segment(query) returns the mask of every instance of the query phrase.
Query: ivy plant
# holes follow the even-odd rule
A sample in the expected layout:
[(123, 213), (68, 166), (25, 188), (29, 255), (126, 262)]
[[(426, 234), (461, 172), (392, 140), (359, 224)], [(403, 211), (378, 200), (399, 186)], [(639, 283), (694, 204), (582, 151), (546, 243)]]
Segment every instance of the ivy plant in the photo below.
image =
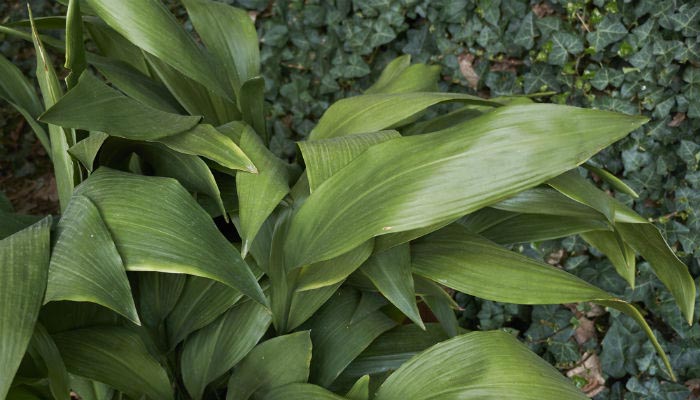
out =
[[(37, 77), (43, 101), (10, 61), (0, 62), (3, 74), (12, 77), (0, 94), (23, 114), (52, 159), (59, 195), (61, 216), (19, 216), (3, 201), (0, 264), (0, 398), (80, 398), (218, 399), (420, 399), (449, 398), (586, 399), (571, 381), (504, 331), (466, 331), (458, 325), (448, 287), (486, 300), (520, 304), (594, 303), (629, 316), (664, 362), (668, 379), (676, 379), (666, 353), (639, 310), (632, 304), (565, 271), (507, 249), (506, 244), (579, 235), (608, 256), (616, 271), (631, 287), (636, 281), (635, 255), (640, 254), (671, 294), (686, 323), (694, 320), (695, 285), (685, 265), (676, 257), (657, 228), (636, 212), (584, 179), (577, 167), (593, 168), (612, 185), (634, 194), (620, 179), (586, 162), (596, 153), (648, 122), (645, 117), (534, 102), (527, 97), (481, 97), (437, 90), (438, 69), (402, 56), (391, 61), (373, 85), (362, 94), (332, 103), (304, 141), (292, 163), (272, 153), (256, 30), (247, 12), (212, 0), (183, 0), (200, 44), (158, 0), (70, 0), (66, 17), (31, 18), (2, 30), (33, 41), (37, 56)], [(65, 52), (64, 86), (44, 46)], [(65, 43), (39, 34), (64, 25)], [(450, 103), (452, 111), (431, 117), (428, 108)]]

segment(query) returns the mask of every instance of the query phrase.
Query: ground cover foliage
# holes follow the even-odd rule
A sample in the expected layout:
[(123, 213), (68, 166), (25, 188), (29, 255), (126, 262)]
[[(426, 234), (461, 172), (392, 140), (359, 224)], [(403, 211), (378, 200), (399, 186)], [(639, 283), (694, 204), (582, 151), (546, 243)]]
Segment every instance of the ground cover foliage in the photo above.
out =
[[(700, 7), (691, 1), (579, 2), (473, 1), (307, 1), (273, 2), (252, 0), (229, 2), (253, 11), (262, 45), (261, 58), (271, 121), (271, 150), (283, 157), (293, 157), (296, 152), (294, 141), (308, 134), (326, 107), (336, 99), (359, 93), (373, 81), (388, 61), (401, 54), (411, 54), (414, 61), (441, 65), (442, 88), (491, 96), (554, 91), (547, 101), (651, 116), (652, 122), (596, 157), (595, 162), (620, 176), (641, 196), (637, 200), (600, 182), (601, 186), (645, 216), (652, 216), (696, 277), (700, 276), (700, 174), (698, 170), (700, 115)], [(597, 356), (608, 384), (596, 397), (603, 399), (686, 399), (691, 391), (682, 383), (700, 378), (700, 326), (685, 324), (670, 295), (642, 262), (634, 291), (614, 273), (613, 267), (579, 238), (519, 246), (524, 253), (559, 266), (606, 290), (642, 305), (660, 340), (667, 347), (680, 384), (665, 381), (662, 364), (642, 332), (627, 318), (613, 313), (603, 315), (590, 305), (568, 306), (518, 306), (482, 301), (456, 293), (465, 326), (492, 329), (503, 327), (519, 331), (532, 348), (562, 370), (571, 370), (580, 365), (595, 370)], [(23, 174), (33, 174), (23, 155), (32, 154), (33, 140), (12, 143), (14, 151), (1, 154), (2, 162)], [(5, 55), (21, 60), (24, 47), (20, 42), (6, 41), (1, 48)], [(16, 115), (3, 109), (3, 130), (17, 124)], [(598, 390), (594, 374), (577, 382), (594, 392)], [(51, 8), (34, 1), (36, 15), (51, 14)], [(8, 3), (2, 12), (22, 13)]]

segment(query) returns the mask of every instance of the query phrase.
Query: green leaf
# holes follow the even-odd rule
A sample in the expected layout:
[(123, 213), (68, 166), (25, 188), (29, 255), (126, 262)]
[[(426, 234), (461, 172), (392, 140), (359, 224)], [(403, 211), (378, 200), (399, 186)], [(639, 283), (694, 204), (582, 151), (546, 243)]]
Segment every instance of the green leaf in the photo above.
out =
[[(139, 309), (143, 323), (150, 327), (157, 327), (171, 312), (179, 299), (187, 280), (187, 276), (180, 274), (173, 274), (154, 272), (142, 272), (138, 274), (139, 300)], [(191, 278), (195, 279), (205, 280), (201, 278)]]
[(408, 244), (403, 244), (375, 254), (371, 257), (360, 267), (360, 271), (368, 277), (381, 293), (409, 318), (420, 327), (425, 328), (414, 297), (416, 297), (411, 269), (410, 248)]
[(163, 111), (148, 106), (125, 96), (116, 90), (111, 88), (88, 72), (86, 71), (80, 78), (77, 85), (71, 90), (59, 101), (39, 117), (41, 121), (60, 126), (93, 131), (100, 131), (115, 136), (138, 140), (152, 140), (183, 132), (195, 127), (201, 118), (193, 116), (184, 116)]
[(574, 55), (581, 53), (584, 49), (582, 41), (578, 36), (565, 32), (557, 32), (552, 35), (551, 40), (553, 44), (548, 56), (548, 63), (555, 65), (564, 65), (569, 58), (569, 54)]
[(475, 105), (498, 106), (498, 103), (482, 99), (478, 97), (462, 94), (430, 92), (422, 93), (374, 94), (357, 96), (340, 100), (333, 104), (323, 115), (316, 126), (309, 135), (309, 139), (322, 139), (352, 134), (378, 131), (391, 128), (433, 105), (445, 102), (461, 102)]
[[(108, 26), (102, 21), (96, 18), (85, 18), (85, 27), (98, 50), (100, 54), (110, 61), (122, 62), (130, 66), (144, 75), (149, 75), (149, 70), (145, 59), (144, 52), (138, 47), (133, 44), (123, 36)], [(94, 61), (101, 61), (93, 59), (91, 54), (90, 63), (94, 65), (99, 68), (99, 62), (95, 65)], [(82, 2), (81, 6), (81, 10), (85, 9), (86, 2)]]
[(693, 279), (688, 270), (687, 266), (682, 262), (678, 258), (670, 248), (657, 228), (651, 224), (638, 224), (618, 223), (615, 227), (625, 242), (649, 262), (654, 272), (672, 294), (687, 322), (692, 326), (694, 310), (696, 289)]
[(192, 276), (187, 279), (177, 302), (167, 318), (166, 322), (167, 334), (171, 349), (193, 332), (208, 325), (236, 303), (242, 296), (237, 290), (213, 280)]
[(411, 65), (411, 57), (408, 53), (395, 58), (386, 65), (382, 71), (380, 76), (371, 87), (365, 91), (365, 94), (380, 93), (382, 88), (387, 86), (400, 77), (403, 72)]
[(211, 125), (205, 124), (200, 124), (187, 131), (170, 136), (158, 138), (157, 141), (181, 153), (202, 156), (214, 161), (224, 167), (234, 170), (241, 170), (253, 173), (258, 173), (258, 169), (243, 151), (234, 141)]
[[(241, 87), (246, 81), (260, 74), (260, 59), (258, 38), (254, 23), (246, 11), (223, 3), (206, 0), (184, 0), (184, 4), (198, 34), (207, 47), (224, 67), (231, 85), (237, 96)], [(239, 96), (240, 101), (246, 96)]]
[(257, 168), (257, 174), (236, 173), (236, 188), (239, 204), (240, 232), (243, 242), (242, 254), (245, 258), (247, 251), (262, 225), (289, 191), (287, 170), (285, 163), (273, 155), (265, 146), (263, 142), (249, 126), (242, 126), (242, 132), (240, 142), (241, 149), (248, 155)]
[(534, 23), (534, 15), (531, 11), (520, 21), (520, 25), (514, 38), (513, 43), (521, 46), (527, 50), (531, 50), (534, 45), (534, 41), (537, 34)]
[(619, 178), (614, 175), (605, 169), (596, 167), (588, 163), (581, 165), (588, 170), (594, 173), (599, 177), (606, 182), (613, 188), (634, 198), (639, 198), (639, 195)]
[(361, 134), (326, 139), (297, 142), (304, 158), (311, 193), (326, 180), (336, 173), (369, 148), (377, 144), (401, 137), (397, 131), (390, 130)]
[(94, 171), (93, 170), (94, 161), (102, 145), (109, 136), (102, 132), (92, 132), (88, 137), (80, 141), (68, 149), (68, 152), (80, 162), (90, 172)]
[(4, 211), (0, 211), (0, 239), (3, 239), (35, 223), (41, 219), (39, 216), (27, 215), (13, 213)]
[(583, 400), (588, 398), (576, 388), (573, 383), (511, 336), (498, 330), (489, 332), (475, 332), (459, 336), (432, 347), (405, 363), (383, 383), (376, 395), (375, 400), (409, 398), (418, 400), (425, 399), (446, 399), (485, 398), (492, 399), (579, 399)]
[(108, 386), (102, 383), (75, 375), (70, 375), (70, 382), (72, 390), (79, 396), (81, 400), (112, 400), (114, 390)]
[(122, 315), (136, 324), (141, 325), (131, 293), (131, 289), (122, 260), (109, 232), (97, 208), (87, 197), (76, 195), (71, 200), (63, 214), (57, 229), (57, 239), (52, 254), (44, 302), (64, 300), (93, 302), (109, 308)]
[(277, 387), (269, 391), (262, 399), (267, 400), (304, 400), (308, 399), (323, 400), (345, 400), (351, 397), (342, 397), (319, 386), (306, 383), (293, 383), (286, 385)]
[(66, 44), (65, 61), (64, 67), (70, 71), (65, 80), (69, 90), (75, 86), (80, 76), (87, 67), (87, 63), (83, 35), (83, 25), (80, 7), (81, 0), (69, 0), (66, 18), (65, 31)]
[(185, 343), (182, 351), (181, 366), (183, 381), (188, 392), (197, 400), (201, 399), (207, 385), (233, 367), (255, 346), (265, 333), (271, 321), (271, 316), (269, 310), (252, 301), (247, 301), (232, 308), (221, 316), (217, 320), (190, 336)]
[(374, 240), (370, 240), (365, 242), (353, 250), (331, 259), (306, 266), (301, 268), (296, 284), (296, 291), (299, 292), (311, 290), (335, 284), (341, 282), (357, 269), (372, 255)]
[(173, 391), (166, 372), (163, 368), (150, 354), (138, 334), (125, 328), (115, 327), (96, 327), (63, 332), (52, 335), (70, 373), (105, 383), (121, 391), (134, 398), (140, 398), (143, 394), (153, 399), (173, 399)]
[(116, 2), (109, 0), (87, 0), (87, 3), (104, 22), (137, 46), (168, 64), (186, 76), (200, 83), (216, 94), (225, 97), (229, 97), (229, 92), (222, 83), (213, 64), (209, 62), (211, 56), (199, 46), (161, 2), (153, 0), (127, 0)]
[(596, 27), (595, 31), (587, 33), (586, 38), (590, 45), (597, 51), (602, 52), (607, 46), (624, 38), (628, 32), (625, 26), (620, 22), (618, 17), (614, 14), (607, 14)]
[(609, 231), (613, 229), (602, 217), (595, 219), (576, 217), (565, 217), (553, 215), (523, 214), (518, 214), (481, 231), (481, 235), (500, 244), (508, 244), (532, 242), (561, 238), (592, 231)]
[(321, 308), (327, 301), (338, 289), (342, 285), (343, 281), (334, 284), (311, 290), (298, 292), (294, 292), (292, 296), (288, 320), (287, 330), (294, 329), (299, 326), (313, 316), (315, 312)]
[(634, 250), (630, 246), (625, 243), (619, 233), (606, 231), (590, 231), (581, 233), (581, 237), (587, 242), (606, 255), (615, 268), (619, 275), (625, 279), (633, 289), (635, 286), (636, 263)]
[(370, 375), (364, 375), (358, 379), (350, 390), (346, 393), (345, 398), (353, 400), (370, 400), (370, 390), (369, 386), (370, 382)]
[[(71, 391), (69, 381), (69, 377), (65, 365), (56, 345), (51, 337), (43, 326), (37, 322), (34, 329), (34, 333), (30, 343), (29, 352), (36, 354), (46, 371), (49, 381), (49, 386), (54, 399), (59, 400), (69, 400)], [(36, 358), (34, 362), (39, 362)]]
[(97, 207), (114, 241), (127, 269), (131, 271), (154, 271), (197, 275), (219, 281), (239, 290), (264, 305), (266, 300), (253, 274), (234, 247), (224, 238), (206, 212), (201, 208), (184, 188), (171, 178), (141, 176), (100, 168), (76, 189), (76, 194), (88, 197)]
[(490, 207), (500, 210), (518, 213), (550, 215), (573, 217), (588, 218), (604, 221), (604, 220), (597, 211), (589, 207), (571, 199), (555, 190), (541, 187), (537, 187), (519, 193), (507, 199), (491, 205)]
[[(49, 137), (51, 145), (51, 157), (53, 164), (60, 206), (63, 211), (70, 200), (75, 184), (75, 166), (68, 152), (68, 148), (75, 143), (75, 133), (66, 130), (58, 126), (49, 124)], [(44, 48), (35, 26), (32, 25), (32, 38), (37, 58), (36, 74), (42, 94), (45, 108), (49, 108), (56, 104), (63, 95), (62, 89), (52, 65), (50, 57)], [(32, 19), (31, 8), (29, 10), (30, 22)]]
[(0, 349), (0, 398), (5, 398), (9, 390), (16, 372), (28, 347), (40, 309), (47, 278), (50, 252), (50, 232), (51, 218), (47, 217), (33, 225), (0, 241)]
[(244, 121), (254, 128), (255, 132), (259, 135), (265, 143), (269, 143), (269, 135), (267, 131), (265, 117), (264, 100), (265, 80), (260, 76), (256, 76), (244, 82), (240, 90), (240, 105), (242, 116)]
[(334, 296), (315, 316), (310, 322), (311, 337), (314, 344), (313, 353), (314, 362), (311, 367), (311, 381), (323, 386), (328, 386), (334, 381), (353, 359), (354, 359), (381, 334), (395, 326), (395, 322), (379, 311), (376, 311), (353, 323), (350, 322), (352, 315), (360, 300), (359, 292), (346, 288), (341, 288)]
[[(407, 67), (394, 75), (390, 70), (385, 76), (384, 71), (378, 81), (364, 92), (365, 95), (374, 94), (389, 94), (419, 92), (435, 92), (438, 90), (437, 81), (439, 80), (441, 68), (437, 65), (415, 64)], [(395, 68), (391, 65), (402, 57), (399, 57), (387, 66), (385, 70)], [(401, 56), (408, 57), (410, 63), (410, 56)]]
[(228, 388), (226, 400), (245, 400), (253, 396), (264, 398), (266, 393), (275, 388), (292, 383), (302, 383), (307, 381), (309, 374), (309, 366), (311, 359), (312, 343), (308, 330), (287, 335), (276, 337), (259, 344), (241, 361), (228, 382)]
[(646, 119), (601, 111), (589, 110), (544, 104), (501, 107), (461, 125), (431, 134), (398, 138), (372, 147), (330, 178), (309, 196), (292, 219), (285, 250), (288, 266), (295, 267), (328, 259), (347, 251), (373, 236), (416, 229), (461, 216), (508, 196), (541, 183), (581, 163), (607, 145), (644, 123)]

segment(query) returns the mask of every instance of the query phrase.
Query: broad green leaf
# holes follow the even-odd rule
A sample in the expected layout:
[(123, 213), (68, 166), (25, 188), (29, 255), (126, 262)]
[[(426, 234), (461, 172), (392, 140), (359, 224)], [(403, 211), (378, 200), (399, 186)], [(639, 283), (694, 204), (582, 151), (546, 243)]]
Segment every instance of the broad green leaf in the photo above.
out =
[(449, 219), (432, 224), (425, 227), (401, 232), (382, 235), (375, 239), (375, 253), (386, 250), (421, 237), (440, 229), (456, 221), (453, 217)]
[(213, 92), (225, 97), (229, 97), (229, 92), (225, 88), (213, 64), (209, 62), (210, 56), (207, 52), (198, 46), (194, 40), (160, 1), (154, 0), (124, 0), (116, 2), (111, 0), (87, 0), (87, 3), (104, 22), (131, 42), (145, 51), (159, 58), (188, 77), (200, 83)]
[(393, 372), (412, 357), (432, 346), (449, 338), (438, 323), (426, 323), (425, 331), (413, 324), (398, 326), (382, 334), (347, 367), (333, 385), (342, 389), (349, 386), (362, 377), (369, 375), (373, 381), (377, 381), (384, 374)]
[(245, 400), (253, 396), (264, 398), (265, 394), (274, 388), (293, 383), (302, 383), (307, 381), (309, 374), (309, 367), (312, 351), (312, 342), (308, 331), (304, 331), (273, 338), (258, 345), (242, 360), (229, 379), (226, 400)]
[(514, 217), (518, 216), (520, 214), (495, 209), (490, 207), (486, 207), (467, 215), (461, 218), (458, 223), (468, 228), (469, 231), (476, 233), (480, 233), (487, 229)]
[(176, 304), (166, 319), (167, 333), (171, 349), (191, 333), (209, 324), (240, 300), (242, 295), (237, 290), (213, 280), (193, 276), (188, 278)]
[(181, 153), (202, 156), (216, 162), (222, 166), (229, 169), (246, 171), (252, 173), (258, 173), (258, 170), (254, 164), (235, 142), (211, 125), (207, 124), (199, 124), (189, 130), (170, 136), (158, 138), (157, 141)]
[(240, 91), (239, 102), (243, 119), (247, 123), (254, 128), (255, 131), (265, 143), (269, 142), (269, 136), (266, 126), (264, 104), (264, 96), (265, 84), (264, 80), (260, 75), (246, 80), (241, 87)]
[(619, 233), (607, 231), (588, 231), (580, 234), (583, 239), (598, 250), (606, 255), (615, 268), (619, 275), (625, 279), (633, 289), (635, 285), (636, 263), (634, 250), (627, 244), (623, 240)]
[(501, 210), (518, 213), (550, 215), (572, 217), (589, 218), (604, 221), (596, 210), (571, 199), (551, 188), (545, 188), (537, 187), (521, 192), (507, 199), (491, 205), (490, 207)]
[[(460, 330), (459, 323), (455, 314), (455, 310), (452, 306), (452, 302), (443, 295), (424, 294), (421, 297), (430, 310), (439, 322), (445, 333), (450, 337), (454, 337), (458, 335)], [(441, 287), (437, 287), (437, 289), (444, 292), (444, 291)]]
[(264, 305), (266, 300), (253, 274), (234, 247), (224, 238), (208, 215), (176, 180), (169, 178), (140, 176), (101, 167), (76, 189), (76, 194), (88, 197), (97, 207), (114, 241), (127, 269), (131, 271), (154, 271), (195, 275), (217, 280), (239, 290)]
[(3, 239), (35, 223), (41, 219), (39, 216), (27, 215), (12, 213), (13, 212), (0, 211), (0, 239)]
[[(51, 146), (51, 156), (61, 210), (65, 209), (71, 197), (75, 184), (75, 166), (68, 152), (68, 148), (75, 143), (75, 134), (59, 126), (49, 124), (49, 138)], [(36, 74), (45, 106), (46, 110), (56, 104), (64, 95), (49, 56), (44, 48), (36, 28), (32, 25), (32, 38), (37, 58)], [(29, 10), (30, 22), (32, 19), (31, 8)]]
[(81, 400), (111, 400), (113, 397), (113, 389), (103, 383), (99, 382), (75, 375), (69, 374), (72, 391), (78, 394)]
[(64, 363), (54, 341), (46, 330), (38, 321), (34, 329), (34, 333), (30, 344), (29, 353), (36, 353), (47, 373), (50, 389), (54, 399), (59, 400), (69, 400), (71, 391), (69, 381), (69, 377)]
[(489, 239), (501, 244), (508, 244), (541, 241), (565, 237), (592, 231), (606, 230), (611, 231), (611, 227), (601, 216), (601, 220), (578, 217), (563, 217), (554, 215), (520, 214), (506, 220), (480, 232), (480, 234)]
[(104, 142), (110, 136), (102, 132), (91, 132), (89, 136), (69, 148), (68, 152), (79, 161), (86, 168), (88, 172), (92, 172), (93, 170), (94, 161)]
[(163, 368), (149, 353), (145, 345), (137, 334), (125, 328), (117, 327), (97, 327), (67, 331), (52, 335), (69, 371), (74, 374), (108, 384), (134, 398), (140, 398), (143, 394), (153, 399), (173, 399), (173, 391), (166, 372)]
[(369, 388), (370, 380), (370, 375), (364, 375), (358, 379), (350, 390), (345, 394), (345, 398), (353, 400), (370, 400), (370, 386)]
[[(254, 23), (246, 11), (220, 2), (205, 0), (184, 0), (184, 4), (192, 21), (193, 26), (207, 47), (224, 67), (230, 82), (231, 86), (237, 95), (245, 81), (260, 74), (260, 59), (258, 38)], [(244, 96), (239, 96), (239, 100), (243, 100)]]
[(397, 79), (411, 64), (411, 55), (406, 54), (395, 58), (384, 67), (380, 76), (371, 87), (365, 91), (365, 94), (370, 94), (380, 92), (382, 87), (386, 86)]
[(311, 290), (335, 284), (341, 282), (357, 269), (369, 258), (372, 253), (374, 240), (369, 240), (356, 248), (346, 253), (329, 260), (323, 261), (307, 266), (301, 268), (296, 285), (296, 291), (299, 292)]
[(79, 77), (87, 67), (87, 63), (83, 35), (83, 23), (80, 8), (80, 4), (81, 0), (69, 0), (65, 26), (66, 50), (64, 67), (70, 71), (65, 80), (69, 90), (76, 85)]
[(357, 306), (353, 312), (350, 322), (353, 323), (357, 322), (374, 312), (380, 309), (389, 303), (387, 299), (376, 291), (368, 277), (368, 290), (374, 290), (372, 291), (368, 291), (362, 290), (360, 299)]
[(420, 327), (424, 328), (415, 299), (416, 297), (411, 269), (410, 248), (408, 244), (403, 244), (375, 254), (371, 257), (360, 267), (360, 271), (368, 277), (382, 294), (409, 318)]
[[(78, 84), (72, 89), (59, 101), (39, 117), (41, 121), (64, 127), (105, 132), (111, 135), (138, 140), (152, 140), (183, 132), (195, 127), (201, 118), (193, 116), (184, 116), (163, 111), (148, 106), (128, 97), (113, 89), (86, 71), (80, 78)], [(91, 99), (86, 103), (85, 99)]]
[(309, 399), (322, 400), (345, 400), (349, 397), (342, 397), (320, 386), (306, 383), (293, 383), (288, 385), (280, 386), (271, 390), (261, 399), (266, 400), (305, 400)]
[(217, 320), (191, 335), (185, 342), (182, 353), (181, 366), (183, 381), (187, 390), (193, 398), (197, 400), (201, 399), (207, 385), (233, 367), (254, 347), (267, 331), (271, 321), (270, 311), (257, 303), (248, 301), (232, 308), (221, 316)]
[(236, 173), (236, 188), (239, 205), (240, 233), (243, 240), (242, 253), (244, 257), (262, 225), (289, 191), (287, 170), (284, 162), (279, 159), (267, 149), (262, 141), (250, 127), (241, 125), (242, 129), (240, 144), (241, 148), (250, 158), (257, 169), (257, 174), (241, 173)]
[(167, 64), (157, 58), (146, 53), (145, 56), (150, 67), (184, 109), (191, 115), (203, 115), (205, 123), (219, 125), (234, 120), (240, 119), (240, 114), (237, 105), (233, 102), (225, 99), (213, 93), (197, 82), (187, 77)]
[(274, 227), (270, 247), (269, 263), (266, 273), (270, 283), (270, 304), (273, 316), (273, 325), (276, 331), (281, 334), (288, 331), (288, 322), (292, 299), (297, 277), (300, 271), (296, 270), (287, 271), (286, 267), (283, 249), (285, 239), (288, 229), (291, 210), (287, 209), (283, 209), (279, 214)]
[(500, 331), (472, 332), (435, 345), (405, 363), (384, 382), (375, 396), (376, 400), (412, 398), (416, 400), (429, 399), (532, 399), (542, 400), (579, 399), (584, 400), (588, 398), (576, 388), (572, 382), (510, 335)]
[[(126, 63), (143, 74), (149, 74), (149, 70), (142, 50), (133, 44), (123, 36), (108, 26), (102, 21), (96, 18), (85, 18), (85, 27), (90, 37), (101, 55), (110, 60)], [(86, 2), (82, 2), (80, 10), (84, 10)], [(91, 65), (95, 60), (90, 60)]]
[(396, 131), (380, 131), (377, 132), (353, 135), (327, 139), (298, 142), (298, 146), (302, 152), (306, 166), (306, 171), (309, 182), (311, 193), (325, 181), (348, 164), (358, 156), (372, 146), (402, 136)]
[(47, 330), (51, 334), (77, 329), (100, 326), (115, 326), (124, 324), (124, 319), (118, 314), (102, 306), (88, 302), (57, 301), (45, 304), (40, 311), (39, 320)]
[(333, 104), (323, 115), (316, 126), (309, 135), (309, 139), (315, 140), (352, 134), (378, 131), (391, 128), (433, 105), (445, 102), (462, 102), (470, 104), (492, 106), (498, 106), (498, 103), (465, 94), (457, 94), (433, 92), (417, 92), (415, 93), (379, 94), (361, 95), (340, 100)]
[(179, 114), (182, 110), (182, 108), (177, 101), (168, 91), (165, 86), (153, 80), (132, 66), (120, 60), (105, 59), (93, 57), (91, 64), (113, 85), (130, 97), (137, 101), (150, 107), (171, 113)]
[(313, 362), (311, 366), (311, 381), (322, 386), (329, 386), (351, 362), (381, 334), (395, 326), (394, 322), (378, 310), (351, 324), (352, 314), (360, 301), (360, 294), (355, 289), (341, 288), (333, 297), (315, 316), (309, 323), (313, 344)]
[(423, 240), (412, 244), (412, 266), (415, 273), (457, 290), (488, 300), (520, 304), (554, 304), (593, 301), (619, 310), (633, 317), (645, 331), (665, 363), (672, 378), (673, 374), (668, 359), (644, 319), (634, 307), (627, 303), (565, 271), (505, 249), (457, 225), (453, 225), (427, 237)]
[[(374, 94), (388, 94), (418, 92), (435, 92), (439, 89), (437, 83), (440, 77), (441, 67), (436, 65), (417, 64), (411, 65), (402, 70), (397, 74), (395, 73), (397, 69), (392, 67), (393, 65), (400, 57), (391, 62), (385, 69), (377, 82), (363, 93), (367, 95)], [(393, 71), (385, 72), (386, 70), (391, 68)]]
[(4, 399), (10, 388), (14, 377), (30, 342), (41, 304), (47, 278), (50, 252), (50, 232), (51, 218), (47, 217), (33, 225), (0, 241), (0, 350), (0, 398)]
[(401, 133), (405, 136), (415, 135), (443, 130), (467, 121), (479, 116), (491, 109), (491, 107), (481, 106), (473, 106), (469, 105), (447, 113), (424, 121), (420, 121), (401, 129)]
[(638, 253), (648, 261), (656, 275), (670, 291), (688, 323), (692, 325), (693, 319), (696, 289), (694, 281), (688, 270), (687, 266), (682, 262), (678, 258), (670, 248), (657, 228), (651, 224), (640, 224), (618, 223), (615, 227), (624, 241)]
[(53, 248), (44, 303), (60, 300), (93, 302), (109, 308), (122, 315), (136, 324), (141, 325), (131, 293), (131, 289), (121, 257), (97, 208), (87, 197), (76, 195), (71, 199), (59, 222), (57, 230), (57, 240)]
[(299, 292), (294, 292), (292, 296), (288, 320), (288, 324), (287, 329), (290, 330), (294, 329), (302, 324), (312, 317), (316, 311), (320, 309), (327, 301), (338, 289), (342, 285), (343, 281), (334, 284), (311, 290)]
[[(642, 124), (647, 119), (608, 112), (544, 104), (533, 104), (502, 107), (461, 125), (431, 134), (399, 138), (371, 147), (334, 175), (309, 196), (292, 219), (285, 251), (289, 265), (295, 267), (329, 259), (354, 247), (373, 236), (416, 229), (470, 213), (489, 204), (544, 182), (581, 163), (601, 149)], [(363, 121), (373, 119), (365, 115)]]
[(143, 323), (150, 327), (156, 327), (165, 320), (177, 303), (184, 288), (188, 276), (181, 274), (173, 274), (154, 272), (142, 272), (138, 274), (139, 298), (139, 309)]

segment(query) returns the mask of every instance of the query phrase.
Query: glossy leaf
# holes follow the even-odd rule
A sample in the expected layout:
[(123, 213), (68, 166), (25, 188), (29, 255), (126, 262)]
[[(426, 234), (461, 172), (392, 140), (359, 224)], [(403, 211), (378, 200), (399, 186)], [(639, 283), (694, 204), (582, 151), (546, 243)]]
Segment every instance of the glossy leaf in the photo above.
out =
[(154, 0), (125, 0), (117, 2), (110, 0), (87, 0), (88, 4), (104, 22), (131, 42), (145, 51), (159, 58), (188, 77), (200, 83), (213, 92), (225, 97), (229, 96), (212, 65), (209, 61), (210, 57), (208, 53), (198, 46), (191, 36), (183, 29), (174, 17), (161, 2)]
[(257, 303), (248, 301), (232, 308), (221, 316), (217, 320), (198, 331), (188, 338), (183, 347), (181, 362), (182, 375), (185, 386), (194, 399), (201, 399), (206, 386), (235, 365), (254, 347), (266, 332), (271, 320), (270, 311)]
[(395, 326), (394, 322), (378, 310), (351, 324), (352, 313), (357, 306), (360, 298), (359, 293), (352, 289), (342, 288), (315, 316), (310, 322), (311, 337), (314, 344), (313, 353), (313, 362), (311, 366), (311, 381), (322, 386), (329, 386), (351, 362), (381, 334)]
[(346, 253), (334, 258), (307, 266), (301, 268), (296, 285), (296, 291), (301, 292), (316, 289), (334, 284), (342, 281), (361, 266), (371, 255), (373, 250), (373, 240), (369, 240), (356, 248)]
[(125, 328), (115, 327), (97, 327), (67, 331), (52, 335), (69, 371), (74, 374), (105, 383), (135, 398), (145, 395), (154, 399), (173, 399), (173, 392), (166, 372), (158, 362), (152, 358), (143, 342), (137, 334)]
[(410, 248), (408, 244), (403, 244), (375, 254), (366, 261), (359, 270), (368, 277), (382, 294), (409, 318), (420, 327), (424, 328), (415, 299), (416, 297), (411, 269)]
[(76, 194), (88, 197), (97, 207), (114, 241), (127, 269), (131, 271), (153, 271), (190, 274), (217, 280), (239, 290), (259, 302), (267, 303), (254, 275), (235, 249), (220, 233), (206, 212), (200, 208), (188, 192), (173, 179), (169, 178), (139, 176), (103, 168), (95, 172), (76, 190)]
[(337, 101), (326, 111), (310, 134), (309, 139), (315, 140), (359, 133), (374, 132), (394, 127), (399, 123), (434, 105), (444, 102), (453, 101), (458, 101), (477, 105), (498, 106), (498, 103), (482, 99), (478, 97), (462, 94), (456, 94), (433, 92), (422, 92), (418, 93), (374, 94), (356, 96)]
[[(197, 125), (201, 118), (193, 116), (184, 116), (163, 111), (153, 108), (127, 97), (116, 90), (111, 88), (88, 72), (85, 72), (80, 78), (78, 84), (59, 101), (39, 117), (41, 121), (60, 126), (93, 131), (101, 131), (116, 136), (138, 140), (152, 140), (186, 131)], [(86, 102), (86, 98), (92, 101)]]
[(372, 146), (402, 136), (396, 131), (382, 131), (370, 133), (351, 135), (328, 139), (305, 141), (298, 142), (306, 164), (306, 171), (309, 182), (309, 187), (312, 192), (325, 181), (348, 164), (359, 155)]
[(520, 399), (553, 399), (584, 399), (588, 398), (576, 388), (573, 383), (511, 336), (498, 330), (491, 332), (474, 332), (457, 337), (432, 347), (405, 363), (385, 381), (376, 394), (375, 399), (380, 400), (408, 398), (419, 400), (424, 399)]
[(533, 188), (528, 190), (521, 192), (507, 199), (491, 205), (490, 207), (500, 210), (518, 213), (523, 213), (586, 218), (601, 220), (600, 213), (593, 209), (569, 198), (555, 190), (548, 188)]
[(64, 300), (93, 302), (109, 308), (122, 315), (136, 324), (141, 325), (131, 293), (131, 289), (122, 259), (98, 210), (88, 197), (74, 196), (62, 216), (57, 229), (58, 238), (53, 249), (49, 271), (47, 287), (44, 302)]
[(9, 390), (16, 372), (31, 340), (46, 285), (48, 271), (50, 248), (50, 233), (51, 217), (46, 218), (0, 241), (0, 350), (0, 398), (4, 399)]
[(253, 396), (264, 398), (266, 393), (275, 388), (292, 383), (302, 383), (307, 381), (309, 374), (309, 364), (311, 360), (312, 344), (308, 330), (276, 337), (257, 345), (240, 363), (229, 380), (226, 400), (245, 400)]
[[(286, 246), (287, 259), (291, 266), (305, 265), (333, 257), (346, 251), (373, 236), (416, 229), (463, 215), (508, 196), (541, 183), (579, 164), (599, 150), (642, 124), (647, 119), (606, 112), (543, 104), (501, 107), (464, 124), (437, 133), (400, 138), (371, 147), (329, 179), (308, 198), (293, 217)], [(551, 131), (559, 124), (568, 128)], [(373, 120), (366, 116), (362, 120)]]

